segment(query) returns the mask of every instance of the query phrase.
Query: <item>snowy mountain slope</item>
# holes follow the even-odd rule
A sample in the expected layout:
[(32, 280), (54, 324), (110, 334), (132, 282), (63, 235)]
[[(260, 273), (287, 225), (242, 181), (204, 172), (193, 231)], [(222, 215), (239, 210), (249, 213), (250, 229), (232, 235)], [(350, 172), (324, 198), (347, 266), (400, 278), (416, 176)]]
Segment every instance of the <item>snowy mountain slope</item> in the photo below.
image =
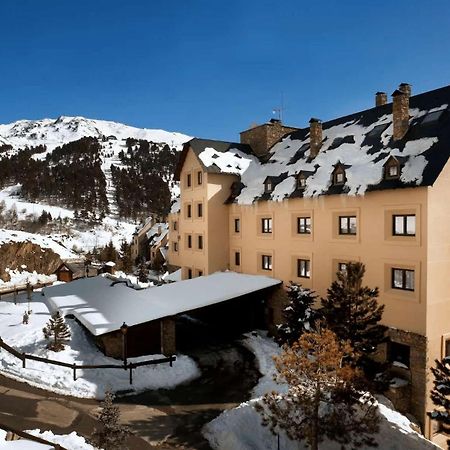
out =
[(142, 129), (110, 121), (97, 120), (80, 117), (70, 117), (62, 116), (56, 119), (22, 120), (0, 126), (0, 144), (9, 144), (15, 149), (33, 146), (46, 145), (49, 151), (63, 144), (74, 141), (86, 136), (99, 138), (113, 136), (119, 141), (128, 138), (140, 139), (158, 143), (166, 143), (172, 147), (181, 148), (182, 144), (190, 139), (189, 136), (179, 133), (156, 129)]

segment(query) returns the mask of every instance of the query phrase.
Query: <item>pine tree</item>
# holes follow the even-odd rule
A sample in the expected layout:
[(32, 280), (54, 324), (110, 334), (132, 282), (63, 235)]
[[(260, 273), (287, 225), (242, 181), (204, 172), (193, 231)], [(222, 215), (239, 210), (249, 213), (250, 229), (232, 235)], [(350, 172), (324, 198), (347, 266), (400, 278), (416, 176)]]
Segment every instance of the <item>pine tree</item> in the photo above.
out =
[(148, 272), (146, 267), (145, 262), (142, 261), (139, 265), (138, 270), (138, 278), (139, 282), (143, 283), (147, 283), (148, 281)]
[(361, 263), (348, 263), (345, 271), (337, 272), (338, 281), (333, 282), (327, 293), (327, 297), (321, 300), (322, 307), (320, 312), (324, 319), (325, 325), (329, 328), (343, 341), (348, 340), (351, 344), (357, 356), (357, 361), (360, 366), (368, 369), (372, 364), (369, 357), (375, 353), (379, 344), (385, 341), (386, 326), (379, 324), (384, 310), (384, 305), (378, 305), (378, 288), (363, 287), (362, 282), (366, 267)]
[(348, 341), (341, 343), (332, 331), (318, 327), (317, 331), (304, 333), (291, 347), (285, 345), (280, 356), (274, 358), (277, 372), (276, 381), (287, 385), (288, 389), (287, 393), (272, 392), (265, 395), (255, 407), (262, 417), (263, 424), (269, 427), (274, 434), (284, 429), (290, 439), (296, 441), (304, 441), (313, 450), (318, 450), (320, 442), (325, 438), (343, 445), (350, 444), (354, 447), (364, 446), (377, 446), (371, 434), (378, 432), (379, 418), (375, 399), (369, 394), (364, 394), (362, 401), (360, 372), (352, 366), (343, 363), (348, 356), (352, 354), (352, 349)]
[(121, 248), (120, 248), (122, 255), (121, 257), (122, 269), (125, 273), (130, 273), (132, 270), (133, 266), (132, 264), (131, 247), (124, 239), (121, 244)]
[(43, 332), (46, 339), (53, 339), (49, 343), (47, 347), (51, 350), (56, 352), (60, 351), (64, 349), (64, 345), (63, 341), (68, 340), (71, 335), (70, 331), (63, 317), (61, 316), (59, 310), (52, 315), (47, 324), (43, 329)]
[[(431, 398), (434, 404), (438, 408), (428, 414), (430, 418), (437, 421), (445, 427), (446, 431), (450, 430), (450, 356), (446, 356), (442, 361), (436, 360), (436, 367), (430, 368), (434, 376), (434, 382), (433, 380), (434, 387), (431, 393)], [(450, 450), (450, 439), (447, 441), (448, 449)]]
[(313, 309), (314, 304), (317, 298), (314, 292), (309, 289), (303, 287), (296, 283), (291, 282), (287, 289), (287, 295), (289, 299), (289, 304), (284, 308), (283, 312), (284, 322), (278, 326), (277, 335), (277, 342), (280, 344), (292, 344), (299, 339), (304, 332), (311, 331), (319, 317), (317, 310)]
[(101, 410), (98, 416), (98, 420), (101, 426), (99, 430), (96, 428), (93, 434), (93, 441), (96, 446), (105, 450), (122, 450), (127, 448), (124, 445), (127, 438), (131, 433), (127, 426), (120, 425), (120, 411), (118, 407), (113, 405), (114, 395), (111, 391), (106, 391), (104, 400), (101, 404)]

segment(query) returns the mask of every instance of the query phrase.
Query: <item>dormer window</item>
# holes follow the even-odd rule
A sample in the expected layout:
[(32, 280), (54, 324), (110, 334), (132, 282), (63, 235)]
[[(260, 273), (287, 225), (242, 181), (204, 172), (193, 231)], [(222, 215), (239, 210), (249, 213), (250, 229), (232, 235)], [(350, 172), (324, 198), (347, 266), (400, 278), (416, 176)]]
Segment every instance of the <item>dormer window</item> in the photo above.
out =
[(306, 178), (302, 175), (300, 175), (297, 180), (297, 187), (300, 189), (304, 189), (306, 185)]
[(339, 163), (335, 165), (335, 168), (333, 172), (333, 178), (332, 176), (333, 185), (344, 185), (346, 181), (345, 166), (340, 163)]
[(272, 182), (271, 179), (266, 179), (265, 184), (265, 192), (268, 193), (272, 192), (273, 188)]
[(400, 174), (400, 165), (399, 161), (395, 158), (391, 156), (385, 164), (385, 169), (384, 176), (385, 174), (385, 179), (395, 179), (399, 178)]

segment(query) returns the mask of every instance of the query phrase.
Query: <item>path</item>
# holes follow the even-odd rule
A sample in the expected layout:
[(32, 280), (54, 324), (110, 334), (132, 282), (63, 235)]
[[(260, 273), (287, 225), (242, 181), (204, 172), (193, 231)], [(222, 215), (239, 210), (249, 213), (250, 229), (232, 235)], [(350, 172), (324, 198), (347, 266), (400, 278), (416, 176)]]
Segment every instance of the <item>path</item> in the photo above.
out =
[[(184, 386), (180, 386), (172, 390), (149, 391), (138, 395), (119, 398), (116, 403), (120, 408), (123, 422), (130, 426), (135, 435), (128, 443), (130, 450), (160, 449), (169, 450), (174, 449), (205, 450), (211, 448), (201, 434), (201, 427), (225, 410), (234, 407), (246, 399), (258, 376), (252, 364), (252, 355), (239, 346), (231, 344), (217, 348), (210, 348), (194, 355), (204, 369), (202, 377)], [(90, 436), (96, 424), (95, 417), (98, 406), (97, 401), (61, 396), (0, 376), (0, 423), (21, 429), (50, 428), (56, 433), (64, 434), (76, 431), (83, 436)]]

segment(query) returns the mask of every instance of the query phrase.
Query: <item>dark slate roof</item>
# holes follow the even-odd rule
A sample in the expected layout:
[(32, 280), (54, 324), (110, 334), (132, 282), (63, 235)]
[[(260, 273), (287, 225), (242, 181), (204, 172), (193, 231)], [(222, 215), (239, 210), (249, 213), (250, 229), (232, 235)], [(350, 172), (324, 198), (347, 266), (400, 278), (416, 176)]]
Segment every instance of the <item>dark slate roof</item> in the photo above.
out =
[[(193, 139), (185, 143), (181, 152), (174, 176), (175, 180), (179, 181), (181, 170), (188, 152), (190, 148), (198, 156), (207, 148), (212, 148), (218, 152), (224, 153), (232, 149), (236, 149), (246, 154), (250, 155), (254, 154), (252, 149), (249, 145), (245, 144), (223, 141), (217, 140), (193, 138)], [(214, 164), (208, 167), (204, 166), (201, 160), (199, 159), (200, 163), (205, 171), (209, 173), (221, 173), (221, 170)]]
[[(323, 162), (325, 157), (333, 162), (328, 165), (323, 165), (321, 175), (323, 180), (324, 170), (328, 171), (330, 181), (338, 156), (342, 165), (349, 171), (363, 170), (364, 167), (345, 160), (345, 149), (353, 144), (353, 155), (361, 151), (369, 162), (376, 170), (367, 186), (355, 193), (363, 193), (367, 191), (433, 185), (450, 157), (450, 85), (435, 90), (411, 96), (409, 105), (411, 116), (408, 130), (403, 138), (395, 141), (389, 128), (392, 124), (392, 103), (372, 108), (328, 121), (322, 123), (324, 137), (321, 152), (314, 160), (309, 159), (310, 150), (309, 139), (309, 127), (289, 133), (273, 146), (267, 162), (261, 162), (261, 171), (265, 176), (258, 178), (257, 183), (261, 184), (267, 176), (276, 177), (288, 171), (288, 176), (295, 177), (300, 171), (309, 170), (316, 161)], [(402, 154), (408, 141), (413, 146), (423, 138), (434, 138), (435, 142), (424, 146), (417, 155), (423, 156), (427, 162), (420, 178), (413, 181), (403, 181), (399, 179), (384, 179), (383, 174), (383, 167), (375, 164), (387, 159), (392, 154), (400, 163), (401, 170), (413, 157), (406, 152)], [(343, 194), (350, 192), (353, 187), (347, 184), (335, 186), (330, 183), (323, 184), (318, 191), (312, 193), (306, 189), (293, 189), (288, 196), (295, 197), (306, 195)], [(248, 201), (246, 190), (247, 185), (255, 191), (255, 179), (251, 179), (243, 173), (240, 180), (244, 185), (241, 190), (242, 196), (234, 199), (244, 203)], [(272, 198), (261, 190), (261, 195), (253, 200), (268, 200)], [(317, 183), (316, 174), (310, 177), (312, 183)], [(339, 130), (338, 136), (334, 136), (333, 128)], [(321, 170), (320, 164), (316, 170)]]
[[(436, 180), (450, 156), (450, 114), (448, 108), (442, 111), (427, 114), (411, 121), (409, 129), (403, 139), (395, 141), (391, 138), (386, 147), (382, 143), (380, 138), (382, 133), (391, 123), (382, 124), (365, 136), (362, 146), (371, 146), (369, 154), (382, 153), (384, 157), (390, 154), (390, 149), (397, 148), (403, 150), (407, 142), (427, 137), (437, 137), (438, 141), (422, 154), (429, 161), (424, 170), (420, 186), (431, 186)], [(322, 123), (323, 130), (352, 121), (367, 127), (386, 114), (392, 114), (392, 103), (391, 103), (355, 113)], [(439, 107), (445, 104), (450, 105), (450, 85), (435, 90), (416, 95), (410, 96), (410, 109), (428, 110)], [(398, 180), (382, 180), (378, 184), (370, 186), (368, 190), (390, 189), (394, 187), (406, 187), (417, 186), (417, 183), (405, 184)], [(305, 139), (309, 133), (309, 127), (286, 135), (292, 139)], [(330, 145), (329, 150), (337, 148), (344, 143), (352, 140), (354, 136), (350, 135), (344, 138), (338, 138)], [(310, 145), (303, 145), (292, 159), (297, 160), (303, 158)], [(396, 157), (403, 165), (408, 157), (400, 157)], [(345, 165), (345, 160), (340, 162)]]

